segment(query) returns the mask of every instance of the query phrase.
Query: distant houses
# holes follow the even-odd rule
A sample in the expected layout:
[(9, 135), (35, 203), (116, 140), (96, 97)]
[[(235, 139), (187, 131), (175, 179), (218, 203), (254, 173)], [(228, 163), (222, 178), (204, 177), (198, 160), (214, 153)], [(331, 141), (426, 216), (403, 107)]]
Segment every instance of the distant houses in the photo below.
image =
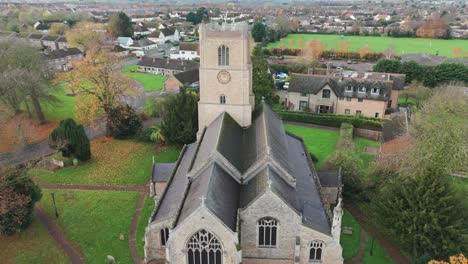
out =
[(183, 72), (199, 68), (199, 63), (194, 61), (190, 61), (167, 59), (155, 58), (147, 57), (143, 57), (137, 64), (137, 71), (167, 76), (174, 75)]
[(77, 48), (68, 48), (66, 49), (58, 49), (44, 52), (41, 54), (43, 58), (48, 64), (49, 68), (56, 71), (67, 71), (74, 67), (73, 63), (82, 60), (84, 55), (82, 51)]
[(23, 32), (19, 33), (13, 32), (0, 32), (0, 39), (6, 39), (22, 41), (26, 42), (30, 44), (39, 48), (47, 49), (51, 50), (64, 49), (68, 47), (65, 37), (61, 36), (44, 34), (38, 33), (29, 33)]
[(177, 53), (170, 54), (170, 59), (175, 59), (192, 60), (196, 58), (200, 58), (199, 50), (199, 46), (198, 43), (186, 42), (180, 43), (179, 50)]

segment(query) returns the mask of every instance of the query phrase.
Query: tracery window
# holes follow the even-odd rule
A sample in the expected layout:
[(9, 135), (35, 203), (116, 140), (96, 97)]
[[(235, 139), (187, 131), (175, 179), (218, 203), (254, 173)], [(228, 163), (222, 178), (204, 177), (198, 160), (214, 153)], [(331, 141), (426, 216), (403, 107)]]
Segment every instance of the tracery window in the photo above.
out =
[(226, 45), (222, 45), (218, 47), (218, 65), (224, 66), (228, 66), (229, 64), (229, 47), (225, 46)]
[(217, 238), (212, 234), (202, 229), (193, 235), (190, 239), (187, 244), (187, 264), (222, 264), (222, 248), (221, 244)]
[(269, 217), (264, 217), (266, 218), (261, 218), (258, 222), (258, 245), (261, 247), (276, 247), (277, 243), (277, 233), (279, 222), (279, 221), (273, 218)]
[(166, 246), (169, 236), (169, 230), (168, 228), (164, 228), (160, 230), (160, 234), (161, 244), (162, 246)]
[(320, 261), (322, 258), (322, 252), (324, 244), (323, 242), (315, 240), (311, 242), (310, 247), (309, 261)]

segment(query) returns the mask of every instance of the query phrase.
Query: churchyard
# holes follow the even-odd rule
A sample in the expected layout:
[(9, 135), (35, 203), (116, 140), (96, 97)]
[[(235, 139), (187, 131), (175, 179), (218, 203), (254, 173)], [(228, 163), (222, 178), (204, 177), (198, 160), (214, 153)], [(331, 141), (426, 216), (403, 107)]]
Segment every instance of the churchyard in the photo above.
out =
[(367, 44), (372, 52), (382, 52), (391, 47), (395, 49), (396, 55), (415, 53), (423, 53), (434, 54), (438, 51), (440, 56), (453, 57), (452, 49), (456, 47), (466, 47), (466, 41), (462, 40), (427, 39), (413, 38), (396, 38), (388, 37), (366, 36), (345, 36), (325, 34), (289, 34), (284, 40), (284, 44), (281, 44), (281, 40), (267, 45), (268, 48), (280, 48), (284, 45), (284, 48), (299, 48), (300, 39), (303, 37), (306, 43), (312, 39), (316, 39), (322, 42), (325, 46), (325, 50), (337, 50), (337, 43), (342, 40), (349, 40), (350, 47), (349, 51), (358, 52), (360, 48)]

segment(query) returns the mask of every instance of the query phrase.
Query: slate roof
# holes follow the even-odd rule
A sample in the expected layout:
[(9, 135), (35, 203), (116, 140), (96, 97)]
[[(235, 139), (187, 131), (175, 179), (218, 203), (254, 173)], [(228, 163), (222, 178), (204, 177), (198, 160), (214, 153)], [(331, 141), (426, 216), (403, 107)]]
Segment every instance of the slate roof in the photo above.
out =
[(136, 26), (135, 27), (134, 32), (148, 32), (149, 30), (146, 26), (142, 25), (138, 25)]
[(174, 227), (186, 219), (201, 206), (205, 206), (209, 210), (231, 229), (236, 232), (236, 221), (238, 209), (246, 206), (269, 189), (276, 194), (297, 213), (301, 215), (303, 224), (325, 234), (330, 234), (331, 225), (329, 217), (320, 193), (317, 174), (313, 168), (302, 140), (285, 132), (281, 121), (267, 105), (261, 105), (253, 114), (253, 121), (251, 126), (247, 128), (240, 127), (228, 113), (221, 113), (205, 130), (195, 150), (191, 144), (179, 159), (180, 163), (171, 179), (153, 218), (154, 222), (171, 218)]
[(167, 59), (157, 58), (144, 57), (138, 62), (137, 66), (141, 66), (159, 68), (166, 69), (182, 71), (185, 71), (193, 69), (198, 69), (199, 67), (199, 63), (195, 61), (191, 61)]
[(320, 183), (322, 187), (341, 187), (342, 183), (341, 180), (341, 176), (339, 175), (339, 171), (319, 171), (317, 172), (319, 177)]
[(155, 163), (153, 164), (152, 173), (152, 182), (167, 182), (172, 174), (176, 165), (176, 163)]
[(199, 81), (199, 69), (197, 68), (198, 69), (194, 69), (178, 73), (173, 76), (183, 84), (191, 84)]
[(162, 32), (165, 37), (170, 36), (175, 34), (175, 30), (177, 29), (174, 28), (163, 28), (165, 29), (161, 29), (160, 32)]
[(56, 41), (58, 38), (58, 36), (46, 35), (42, 38), (43, 42), (44, 40), (47, 41)]
[(43, 53), (43, 57), (47, 60), (53, 60), (63, 58), (65, 58), (69, 56), (78, 55), (80, 54), (83, 55), (83, 52), (77, 48), (70, 48), (66, 49), (59, 49), (55, 50), (45, 53)]
[[(310, 94), (316, 94), (327, 84), (337, 96), (360, 98), (367, 98), (377, 100), (382, 100), (384, 101), (390, 99), (391, 92), (394, 86), (394, 82), (390, 80), (364, 79), (356, 78), (321, 75), (293, 74), (290, 81), (289, 92), (294, 92)], [(366, 88), (366, 93), (358, 93), (358, 87), (362, 86)], [(371, 94), (371, 88), (379, 88), (379, 94)], [(345, 90), (347, 86), (351, 86), (353, 90), (349, 92)]]
[(139, 39), (141, 40), (134, 41), (132, 45), (130, 46), (133, 47), (144, 47), (152, 45), (155, 45), (156, 43), (148, 39)]

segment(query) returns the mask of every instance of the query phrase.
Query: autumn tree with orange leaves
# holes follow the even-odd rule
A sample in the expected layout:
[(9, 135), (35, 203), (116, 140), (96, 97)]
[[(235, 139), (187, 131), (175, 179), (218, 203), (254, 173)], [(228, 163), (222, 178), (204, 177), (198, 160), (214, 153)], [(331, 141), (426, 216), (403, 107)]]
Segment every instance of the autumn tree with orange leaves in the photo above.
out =
[(129, 96), (136, 96), (141, 93), (134, 84), (134, 81), (125, 76), (120, 72), (121, 62), (118, 58), (112, 55), (108, 51), (95, 47), (88, 51), (84, 60), (76, 63), (76, 67), (71, 71), (60, 76), (60, 81), (68, 81), (68, 88), (77, 94), (76, 110), (78, 119), (83, 123), (88, 123), (94, 121), (103, 116), (108, 118), (113, 108), (120, 105), (124, 97)]
[(370, 53), (371, 51), (368, 44), (366, 44), (362, 46), (359, 51), (360, 57), (362, 59), (363, 59), (367, 56), (366, 55)]
[(317, 60), (322, 54), (325, 48), (324, 44), (320, 41), (317, 39), (311, 39), (301, 51), (301, 58), (307, 62), (305, 63), (311, 63)]
[(433, 260), (432, 260), (427, 264), (468, 264), (468, 259), (462, 254), (458, 254), (460, 255), (450, 256), (449, 262)]
[(430, 19), (425, 23), (416, 31), (416, 35), (419, 37), (424, 38), (444, 38), (448, 37), (449, 32), (448, 30), (448, 26), (444, 19)]
[(350, 48), (350, 44), (349, 40), (340, 40), (339, 42), (338, 40), (337, 47), (338, 51), (342, 53), (346, 53), (348, 52)]

